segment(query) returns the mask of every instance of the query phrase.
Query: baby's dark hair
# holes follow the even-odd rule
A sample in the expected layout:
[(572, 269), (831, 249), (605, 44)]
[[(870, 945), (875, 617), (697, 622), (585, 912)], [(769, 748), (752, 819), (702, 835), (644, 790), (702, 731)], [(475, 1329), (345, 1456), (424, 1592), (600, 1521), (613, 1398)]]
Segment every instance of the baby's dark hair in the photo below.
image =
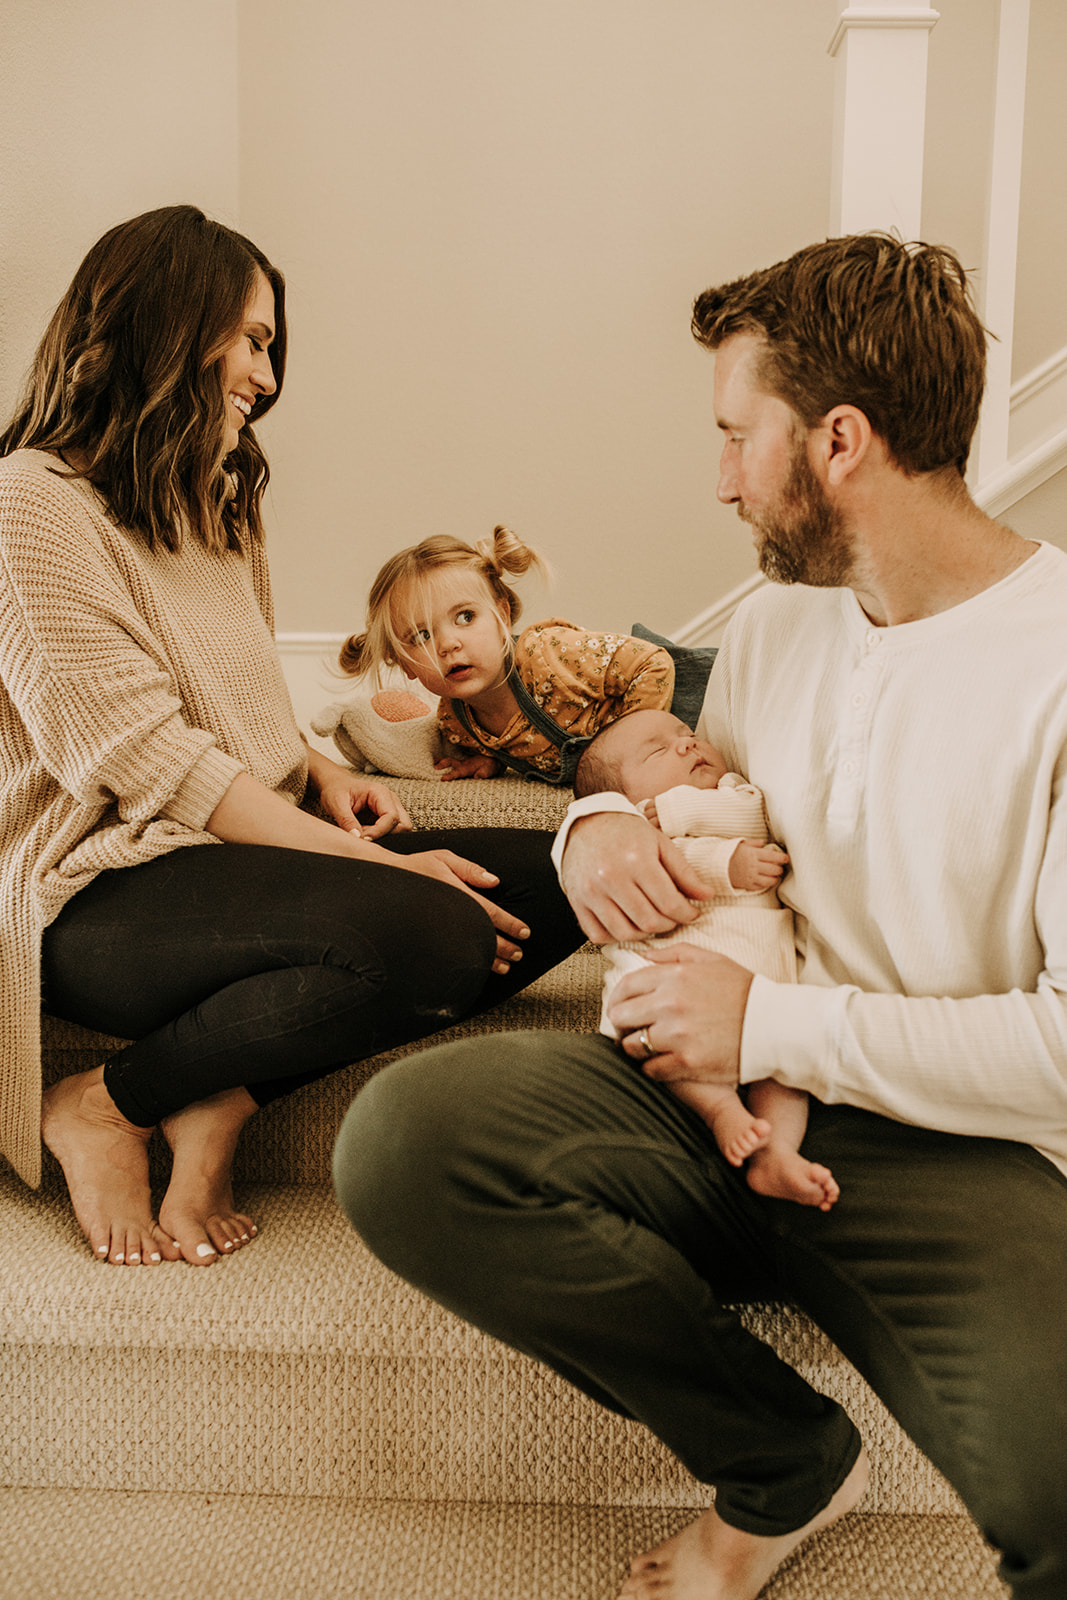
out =
[[(482, 578), (494, 602), (503, 603), (513, 624), (521, 612), (521, 602), (515, 590), (504, 580), (503, 573), (525, 574), (531, 567), (547, 578), (549, 569), (543, 559), (504, 525), (495, 526), (491, 539), (480, 540), (473, 546), (448, 535), (434, 535), (388, 559), (377, 575), (368, 597), (366, 632), (349, 636), (339, 654), (339, 668), (344, 675), (358, 677), (403, 663), (407, 643), (393, 614), (396, 592), (415, 597), (415, 611), (423, 608), (429, 584), (438, 572), (468, 569)], [(501, 625), (502, 655), (511, 654), (511, 633)], [(422, 622), (422, 616), (405, 620)]]
[(582, 798), (594, 794), (614, 792), (623, 793), (620, 763), (611, 757), (607, 737), (623, 718), (617, 718), (600, 729), (580, 757), (574, 775), (573, 785), (576, 798)]

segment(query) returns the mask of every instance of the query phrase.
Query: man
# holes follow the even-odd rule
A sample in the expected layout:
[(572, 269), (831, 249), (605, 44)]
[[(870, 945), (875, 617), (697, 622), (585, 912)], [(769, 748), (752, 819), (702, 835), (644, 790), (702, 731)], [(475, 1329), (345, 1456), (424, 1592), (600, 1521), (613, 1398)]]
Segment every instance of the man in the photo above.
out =
[[(643, 1421), (716, 1493), (715, 1505), (673, 1540), (633, 1562), (625, 1600), (753, 1600), (790, 1550), (859, 1502), (867, 1476), (861, 1443), (849, 1419), (742, 1329), (727, 1305), (759, 1297), (793, 1298), (826, 1330), (959, 1492), (995, 1547), (1017, 1600), (1061, 1600), (1067, 1592), (1067, 1353), (1067, 555), (1022, 539), (975, 508), (962, 479), (984, 384), (984, 336), (952, 254), (871, 235), (832, 240), (697, 299), (693, 331), (716, 354), (715, 405), (724, 440), (718, 492), (749, 524), (770, 585), (739, 608), (715, 665), (700, 731), (765, 793), (771, 829), (793, 864), (780, 893), (796, 914), (800, 985), (774, 984), (717, 955), (675, 945), (619, 984), (610, 1012), (624, 1043), (537, 1033), (459, 1042), (397, 1064), (372, 1082), (348, 1116), (336, 1158), (341, 1201), (373, 1250), (432, 1297), (551, 1366), (607, 1406)], [(565, 888), (594, 940), (634, 938), (691, 918), (700, 889), (669, 842), (615, 795), (577, 802), (558, 845)], [(741, 1085), (770, 1075), (813, 1096), (804, 1155), (831, 1168), (842, 1192), (831, 1212), (756, 1196), (658, 1079)]]

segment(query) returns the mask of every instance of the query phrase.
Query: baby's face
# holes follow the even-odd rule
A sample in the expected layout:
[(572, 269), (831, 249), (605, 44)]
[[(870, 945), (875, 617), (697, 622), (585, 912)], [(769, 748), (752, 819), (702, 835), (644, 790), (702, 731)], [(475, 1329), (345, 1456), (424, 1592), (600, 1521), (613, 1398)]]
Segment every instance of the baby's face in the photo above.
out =
[(669, 712), (648, 710), (632, 713), (612, 726), (606, 758), (617, 764), (623, 794), (634, 803), (656, 796), (677, 785), (687, 784), (703, 789), (715, 789), (728, 767), (714, 746), (698, 739), (686, 725)]

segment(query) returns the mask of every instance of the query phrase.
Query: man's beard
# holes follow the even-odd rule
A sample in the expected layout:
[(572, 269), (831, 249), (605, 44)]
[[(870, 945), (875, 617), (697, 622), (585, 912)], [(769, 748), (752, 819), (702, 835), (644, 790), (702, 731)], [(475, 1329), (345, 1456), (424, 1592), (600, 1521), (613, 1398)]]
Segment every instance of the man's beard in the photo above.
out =
[(749, 512), (742, 502), (738, 509), (739, 516), (754, 527), (760, 569), (770, 580), (785, 584), (798, 583), (825, 588), (847, 585), (853, 569), (852, 543), (840, 512), (830, 503), (809, 462), (802, 440), (795, 442), (788, 479), (777, 502), (766, 513)]

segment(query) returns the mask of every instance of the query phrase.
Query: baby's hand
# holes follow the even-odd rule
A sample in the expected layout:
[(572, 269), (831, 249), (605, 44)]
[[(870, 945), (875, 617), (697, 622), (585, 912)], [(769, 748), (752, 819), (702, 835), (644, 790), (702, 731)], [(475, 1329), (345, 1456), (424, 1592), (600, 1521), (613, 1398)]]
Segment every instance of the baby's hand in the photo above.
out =
[(434, 769), (440, 776), (443, 781), (468, 778), (490, 779), (501, 770), (500, 763), (488, 755), (464, 757), (444, 757), (436, 763)]
[(776, 844), (761, 846), (752, 841), (742, 841), (737, 847), (729, 862), (729, 880), (735, 889), (756, 892), (775, 887), (781, 878), (789, 860), (787, 854)]
[(649, 823), (662, 831), (657, 809), (655, 797), (649, 797), (638, 803), (638, 808)]

